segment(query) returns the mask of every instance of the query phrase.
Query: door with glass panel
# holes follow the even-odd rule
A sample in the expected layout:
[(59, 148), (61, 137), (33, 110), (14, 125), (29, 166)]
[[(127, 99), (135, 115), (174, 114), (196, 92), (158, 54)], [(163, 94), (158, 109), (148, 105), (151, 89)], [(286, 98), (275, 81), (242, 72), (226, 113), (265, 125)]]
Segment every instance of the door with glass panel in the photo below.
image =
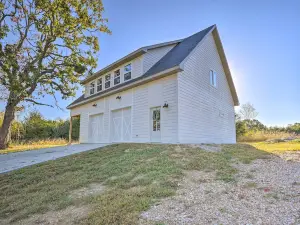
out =
[(157, 108), (152, 108), (150, 114), (151, 117), (150, 118), (151, 140), (151, 142), (161, 142), (161, 108), (159, 107), (155, 107)]

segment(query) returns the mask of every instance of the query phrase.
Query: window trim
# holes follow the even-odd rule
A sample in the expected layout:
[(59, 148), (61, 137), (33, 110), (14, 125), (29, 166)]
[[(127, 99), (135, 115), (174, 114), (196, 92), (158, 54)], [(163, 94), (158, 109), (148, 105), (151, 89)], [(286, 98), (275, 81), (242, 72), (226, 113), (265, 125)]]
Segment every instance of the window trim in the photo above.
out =
[(209, 75), (209, 80), (210, 86), (211, 86), (215, 88), (217, 88), (217, 74), (215, 70), (211, 69), (210, 68)]
[[(123, 78), (124, 82), (126, 82), (132, 79), (132, 63), (131, 62), (123, 66)], [(127, 74), (130, 73), (130, 79), (125, 79), (125, 75)], [(126, 72), (125, 69), (128, 65), (129, 66), (130, 64), (130, 71)]]
[[(99, 92), (103, 91), (103, 82), (102, 77), (101, 77), (97, 79), (96, 91)], [(101, 86), (101, 90), (98, 90), (98, 87)], [(97, 82), (101, 81), (101, 83), (100, 84)]]
[[(119, 69), (115, 70), (114, 71), (114, 75), (113, 80), (114, 80), (113, 84), (114, 86), (117, 85), (121, 84), (121, 70)], [(119, 78), (119, 83), (116, 84), (115, 82), (116, 78)], [(119, 71), (119, 75), (117, 76), (116, 77), (116, 72)]]
[[(89, 87), (89, 95), (91, 95), (95, 94), (95, 81), (91, 81), (93, 82), (90, 82)], [(91, 93), (92, 92), (94, 93)]]
[[(111, 84), (111, 74), (110, 73), (106, 75), (105, 75), (104, 79), (105, 77), (105, 86), (104, 84), (105, 89), (108, 89), (112, 87)], [(110, 83), (108, 88), (107, 86), (106, 88), (106, 83), (110, 82), (108, 83)], [(107, 75), (108, 76), (110, 77), (109, 80), (106, 80)]]

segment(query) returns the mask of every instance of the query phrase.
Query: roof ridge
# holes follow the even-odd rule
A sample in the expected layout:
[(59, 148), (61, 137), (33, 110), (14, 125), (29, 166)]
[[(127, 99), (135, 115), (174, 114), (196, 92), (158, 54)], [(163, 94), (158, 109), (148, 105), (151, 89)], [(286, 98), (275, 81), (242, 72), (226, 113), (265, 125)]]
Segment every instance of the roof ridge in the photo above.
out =
[[(212, 26), (191, 35), (183, 39), (175, 40), (170, 43), (178, 43), (169, 51), (157, 62), (147, 71), (142, 75), (138, 78), (142, 78), (160, 73), (180, 65), (193, 50), (206, 36), (209, 33), (216, 28), (216, 25), (212, 25)], [(83, 94), (68, 106), (69, 107), (86, 99)], [(156, 46), (163, 44), (167, 44), (171, 42), (164, 42), (159, 44), (147, 46), (145, 47), (152, 48), (150, 47), (156, 48)], [(96, 76), (96, 75), (105, 69), (106, 71), (108, 66), (103, 69), (95, 73), (92, 77), (93, 80)], [(137, 50), (146, 52), (148, 50), (144, 47)], [(100, 91), (99, 98), (101, 96)], [(127, 56), (123, 57), (124, 58)], [(112, 65), (115, 63), (111, 64)]]
[(148, 76), (162, 71), (166, 69), (171, 68), (180, 64), (191, 52), (198, 44), (209, 32), (215, 28), (215, 25), (213, 25), (192, 35), (185, 38), (168, 52), (157, 62), (147, 71), (146, 71), (144, 75)]

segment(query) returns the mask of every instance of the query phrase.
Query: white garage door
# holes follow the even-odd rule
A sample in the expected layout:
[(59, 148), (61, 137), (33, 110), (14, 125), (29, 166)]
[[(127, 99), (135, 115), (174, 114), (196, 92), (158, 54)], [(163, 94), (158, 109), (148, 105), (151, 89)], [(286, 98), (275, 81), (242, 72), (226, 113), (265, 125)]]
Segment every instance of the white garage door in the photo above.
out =
[(103, 114), (98, 114), (96, 115), (92, 115), (90, 116), (89, 131), (89, 142), (92, 143), (99, 143), (103, 142)]
[(112, 111), (111, 132), (112, 142), (127, 142), (131, 141), (131, 108), (125, 108), (123, 109)]

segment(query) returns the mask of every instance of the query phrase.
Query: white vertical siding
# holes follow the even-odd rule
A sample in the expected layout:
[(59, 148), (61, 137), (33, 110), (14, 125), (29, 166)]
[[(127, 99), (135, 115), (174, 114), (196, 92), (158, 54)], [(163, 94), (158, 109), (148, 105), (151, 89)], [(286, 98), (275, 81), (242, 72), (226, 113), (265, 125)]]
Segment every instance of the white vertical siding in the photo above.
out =
[(145, 73), (147, 71), (157, 62), (173, 48), (176, 44), (173, 44), (166, 46), (152, 49), (147, 51), (148, 52), (144, 54), (143, 67), (143, 73)]
[[(191, 53), (184, 64), (184, 71), (180, 72), (178, 77), (179, 125), (179, 141), (182, 143), (235, 143), (236, 141), (235, 131), (234, 108), (233, 100), (230, 91), (229, 87), (217, 49), (212, 34), (210, 34), (198, 47)], [(210, 86), (209, 72), (211, 69), (217, 72), (217, 88)]]
[(177, 74), (176, 76), (175, 74), (174, 79), (165, 79), (163, 83), (162, 84), (162, 100), (168, 104), (168, 108), (162, 108), (162, 122), (161, 120), (162, 127), (161, 131), (162, 135), (162, 142), (165, 143), (177, 143), (178, 141), (178, 89)]
[(149, 142), (149, 124), (148, 120), (149, 120), (148, 98), (148, 89), (147, 85), (144, 85), (134, 88), (133, 93), (133, 107), (132, 114), (133, 112), (132, 119), (132, 141), (135, 142)]
[[(105, 112), (106, 108), (105, 103), (106, 103), (105, 99), (101, 99), (90, 103), (74, 108), (71, 111), (71, 116), (80, 115), (80, 137), (79, 139), (80, 143), (87, 143), (89, 140), (89, 116), (92, 115), (100, 113), (104, 113), (104, 133), (105, 135), (105, 121), (106, 113), (103, 112)], [(104, 136), (104, 140), (106, 143), (106, 140)], [(96, 104), (96, 106), (92, 105)]]
[[(177, 75), (172, 75), (156, 81), (151, 82), (151, 83), (134, 88), (133, 106), (132, 135), (132, 142), (149, 142), (151, 137), (150, 136), (151, 127), (150, 124), (150, 109), (154, 107), (161, 107), (161, 143), (178, 143), (178, 112), (177, 79)], [(162, 108), (163, 104), (168, 102), (169, 108)]]
[[(178, 112), (177, 114), (178, 107), (177, 84), (177, 75), (175, 74), (143, 85), (112, 95), (106, 97), (84, 105), (71, 109), (71, 115), (81, 115), (80, 128), (80, 143), (88, 142), (89, 122), (89, 116), (93, 114), (103, 113), (103, 127), (104, 134), (103, 141), (107, 143), (111, 142), (110, 131), (110, 121), (111, 111), (127, 107), (131, 107), (132, 115), (132, 123), (131, 142), (150, 142), (150, 108), (162, 106), (166, 101), (170, 106), (167, 108), (161, 108), (161, 141), (165, 143), (178, 143), (178, 137), (177, 129), (178, 125)], [(117, 96), (121, 96), (121, 100), (116, 99)], [(95, 108), (93, 104), (98, 104)]]
[[(143, 73), (143, 55), (136, 58), (136, 59), (132, 61), (132, 78), (135, 78), (141, 76)], [(126, 65), (128, 64), (124, 64), (123, 68)], [(120, 73), (123, 74), (123, 73), (124, 72)]]
[(110, 113), (109, 106), (110, 108), (110, 103), (108, 99), (109, 98), (105, 98), (104, 101), (105, 101), (104, 103), (105, 105), (103, 117), (103, 122), (104, 130), (103, 128), (104, 137), (104, 141), (105, 143), (109, 143), (110, 141), (110, 115), (109, 111)]
[(89, 95), (89, 84), (90, 83), (84, 85), (84, 97), (88, 97)]

